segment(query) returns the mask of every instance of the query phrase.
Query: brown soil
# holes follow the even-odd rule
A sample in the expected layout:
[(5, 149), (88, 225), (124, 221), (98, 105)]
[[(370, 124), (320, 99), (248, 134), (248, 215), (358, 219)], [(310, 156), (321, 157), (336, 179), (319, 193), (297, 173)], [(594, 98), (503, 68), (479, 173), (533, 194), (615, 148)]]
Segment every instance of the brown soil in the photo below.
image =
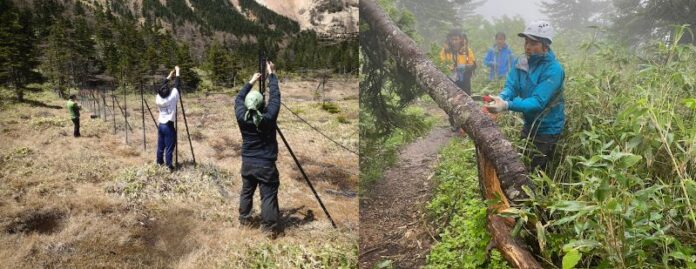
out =
[[(179, 121), (179, 162), (186, 164), (172, 175), (154, 165), (157, 130), (149, 114), (142, 121), (139, 94), (128, 95), (128, 121), (133, 129), (125, 143), (123, 115), (117, 111), (115, 131), (111, 114), (106, 118), (90, 118), (92, 110), (88, 103), (83, 103), (81, 138), (72, 138), (72, 125), (64, 108), (65, 101), (48, 92), (27, 94), (26, 98), (34, 102), (16, 103), (0, 99), (0, 142), (0, 175), (0, 262), (0, 268), (243, 268), (265, 267), (296, 268), (297, 262), (318, 263), (320, 257), (345, 257), (355, 265), (357, 258), (358, 199), (353, 194), (357, 192), (358, 156), (341, 149), (312, 130), (285, 109), (281, 108), (279, 125), (339, 228), (333, 229), (279, 138), (278, 165), (280, 176), (279, 202), (286, 235), (273, 240), (257, 228), (240, 227), (237, 221), (241, 162), (239, 154), (241, 138), (233, 113), (233, 95), (186, 94), (184, 98), (187, 120), (198, 167), (190, 166), (191, 155), (183, 119)], [(313, 101), (314, 82), (288, 81), (280, 84), (284, 103), (309, 122), (348, 147), (357, 149), (358, 101), (344, 96), (358, 96), (357, 78), (334, 82), (330, 95), (342, 112), (332, 115), (320, 108), (320, 103)], [(254, 200), (254, 213), (259, 214), (259, 197), (257, 193)], [(155, 114), (153, 96), (146, 96)], [(146, 135), (147, 149), (143, 149), (143, 127)], [(338, 122), (339, 115), (348, 119), (350, 123)]]
[(416, 268), (424, 265), (426, 256), (433, 241), (433, 229), (429, 225), (425, 216), (425, 206), (431, 198), (433, 167), (437, 162), (437, 154), (439, 150), (454, 134), (449, 127), (436, 127), (426, 136), (405, 147), (401, 152), (397, 164), (386, 172), (384, 178), (377, 182), (360, 202), (360, 245), (359, 263), (362, 268), (371, 268), (380, 261), (391, 260), (393, 265), (397, 268)]

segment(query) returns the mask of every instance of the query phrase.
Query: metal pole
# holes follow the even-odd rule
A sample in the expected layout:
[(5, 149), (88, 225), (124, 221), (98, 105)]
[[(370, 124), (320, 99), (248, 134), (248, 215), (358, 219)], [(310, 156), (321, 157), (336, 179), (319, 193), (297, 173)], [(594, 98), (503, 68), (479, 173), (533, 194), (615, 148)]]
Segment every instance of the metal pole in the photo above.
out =
[(124, 112), (125, 130), (125, 139), (127, 145), (129, 143), (128, 138), (128, 127), (129, 127), (127, 119), (127, 86), (125, 82), (124, 82), (123, 86), (124, 94)]
[(100, 117), (101, 117), (101, 106), (99, 100), (96, 96), (94, 92), (94, 90), (90, 90), (90, 94), (89, 96), (93, 101), (94, 105), (95, 103), (94, 109), (92, 114), (95, 115), (95, 114)]
[(97, 105), (97, 114), (98, 114), (100, 118), (101, 116), (101, 104), (99, 103), (99, 99), (97, 99), (97, 97), (94, 93), (94, 91), (92, 91), (92, 98), (94, 98), (94, 101)]
[(334, 228), (338, 228), (337, 227), (335, 223), (331, 217), (328, 211), (321, 200), (318, 194), (309, 180), (305, 172), (302, 167), (291, 148), (283, 134), (279, 128), (280, 127), (276, 127), (276, 129), (281, 138), (292, 157), (299, 169), (304, 178), (308, 184), (313, 193), (320, 205), (329, 220)]
[(193, 161), (194, 165), (196, 165), (196, 163), (194, 151), (192, 145), (192, 143), (186, 117), (185, 112), (183, 100), (183, 90), (180, 94), (180, 99), (179, 97), (181, 107), (182, 109), (182, 115), (184, 119), (185, 123), (186, 131), (189, 143)]
[[(125, 118), (125, 112), (123, 107), (121, 105), (120, 107), (120, 102), (119, 102), (116, 97), (115, 99), (116, 101), (116, 105), (119, 109), (121, 113), (122, 111), (122, 114)], [(128, 123), (126, 122), (128, 128), (126, 129), (129, 130), (132, 132), (133, 132), (133, 130), (132, 126)]]
[(145, 120), (144, 102), (143, 89), (142, 80), (140, 80), (140, 85), (141, 105), (141, 114), (143, 133), (143, 149), (144, 151), (147, 150), (146, 145), (146, 131)]
[(174, 165), (177, 169), (178, 167), (178, 109), (175, 108), (175, 165)]
[[(112, 96), (112, 116), (114, 129), (113, 133), (114, 135), (116, 134), (116, 130), (115, 113), (115, 97), (112, 93), (111, 98)], [(112, 92), (113, 94), (113, 91)]]
[(107, 110), (107, 103), (106, 105), (104, 90), (100, 90), (100, 97), (102, 98), (102, 102), (103, 106), (102, 105), (103, 114), (103, 118), (105, 122), (107, 119), (106, 108)]
[(148, 109), (149, 113), (150, 114), (156, 129), (158, 128), (158, 124), (153, 115), (153, 113), (152, 113), (148, 103), (145, 99), (143, 99), (146, 107)]

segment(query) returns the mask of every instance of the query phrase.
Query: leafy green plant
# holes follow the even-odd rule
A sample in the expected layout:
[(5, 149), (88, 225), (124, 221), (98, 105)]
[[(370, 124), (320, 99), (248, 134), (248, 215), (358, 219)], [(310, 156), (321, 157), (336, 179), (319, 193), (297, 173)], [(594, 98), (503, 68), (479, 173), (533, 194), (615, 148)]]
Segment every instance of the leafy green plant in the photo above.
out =
[(342, 124), (349, 124), (350, 122), (351, 121), (347, 119), (346, 116), (342, 115), (338, 115), (340, 116), (337, 116), (337, 121)]
[(438, 185), (431, 201), (427, 207), (436, 227), (440, 227), (438, 231), (439, 239), (428, 256), (427, 260), (429, 268), (509, 268), (495, 249), (490, 256), (486, 249), (491, 238), (486, 229), (487, 204), (481, 198), (477, 175), (473, 145), (470, 140), (456, 138), (441, 151), (440, 161), (435, 173), (435, 179)]
[[(541, 224), (537, 226), (537, 243), (542, 246), (540, 255), (548, 264), (565, 268), (578, 267), (620, 268), (691, 267), (696, 266), (696, 257), (694, 248), (696, 221), (694, 217), (694, 153), (695, 124), (696, 116), (691, 99), (694, 89), (693, 60), (696, 55), (695, 47), (680, 45), (674, 40), (671, 44), (659, 43), (650, 46), (643, 58), (627, 57), (624, 49), (602, 42), (597, 46), (598, 50), (588, 55), (586, 59), (572, 59), (566, 64), (569, 68), (565, 94), (567, 122), (566, 131), (557, 150), (557, 157), (548, 174), (534, 174), (533, 179), (538, 187), (536, 194), (528, 202), (528, 208), (539, 208)], [(585, 68), (576, 61), (593, 62), (592, 68)], [(674, 36), (679, 37), (681, 28), (677, 28)]]
[(337, 104), (330, 102), (323, 102), (321, 105), (321, 109), (328, 112), (332, 114), (335, 114), (340, 112), (340, 109)]
[[(567, 73), (564, 90), (566, 112), (566, 127), (549, 168), (544, 172), (530, 174), (537, 188), (524, 208), (508, 210), (504, 215), (515, 217), (518, 223), (514, 232), (535, 248), (534, 253), (544, 266), (552, 268), (680, 268), (696, 266), (696, 182), (696, 74), (696, 47), (679, 43), (686, 30), (683, 26), (677, 26), (669, 42), (653, 42), (633, 52), (599, 37), (601, 30), (596, 30), (589, 42), (582, 43), (581, 53), (568, 55), (563, 51), (577, 51), (574, 47), (554, 47)], [(440, 238), (428, 257), (429, 267), (479, 267), (492, 265), (481, 263), (488, 236), (484, 226), (476, 221), (485, 216), (485, 206), (477, 192), (476, 169), (470, 146), (454, 141), (443, 152), (436, 176), (439, 185), (428, 208), (439, 229)], [(499, 115), (496, 123), (519, 150), (531, 146), (518, 138), (522, 120), (514, 113)], [(474, 92), (496, 92), (504, 84), (486, 81), (478, 75), (473, 80)], [(450, 163), (450, 157), (458, 160)]]

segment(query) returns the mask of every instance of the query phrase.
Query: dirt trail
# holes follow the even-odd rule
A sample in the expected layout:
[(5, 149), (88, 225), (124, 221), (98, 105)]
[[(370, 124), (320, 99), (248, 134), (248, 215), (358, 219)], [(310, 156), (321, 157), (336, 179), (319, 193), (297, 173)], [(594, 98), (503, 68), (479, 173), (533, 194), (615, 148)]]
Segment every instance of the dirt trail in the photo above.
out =
[(381, 260), (391, 260), (393, 265), (397, 268), (416, 268), (424, 265), (425, 257), (429, 251), (434, 235), (425, 218), (425, 206), (431, 197), (433, 168), (437, 161), (437, 154), (441, 147), (447, 143), (455, 134), (447, 127), (435, 127), (429, 134), (407, 146), (400, 152), (398, 163), (386, 172), (384, 178), (377, 182), (364, 198), (360, 202), (360, 251), (359, 262), (361, 268), (371, 268)]

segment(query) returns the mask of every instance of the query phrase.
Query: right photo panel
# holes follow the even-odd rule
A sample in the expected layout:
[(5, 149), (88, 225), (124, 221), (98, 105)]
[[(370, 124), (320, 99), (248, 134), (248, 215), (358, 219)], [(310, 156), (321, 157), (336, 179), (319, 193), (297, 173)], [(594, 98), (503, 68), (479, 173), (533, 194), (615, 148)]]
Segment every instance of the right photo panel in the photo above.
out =
[(360, 93), (359, 268), (696, 268), (696, 45), (696, 1), (620, 0), (534, 0), (514, 1), (492, 0), (360, 0)]

